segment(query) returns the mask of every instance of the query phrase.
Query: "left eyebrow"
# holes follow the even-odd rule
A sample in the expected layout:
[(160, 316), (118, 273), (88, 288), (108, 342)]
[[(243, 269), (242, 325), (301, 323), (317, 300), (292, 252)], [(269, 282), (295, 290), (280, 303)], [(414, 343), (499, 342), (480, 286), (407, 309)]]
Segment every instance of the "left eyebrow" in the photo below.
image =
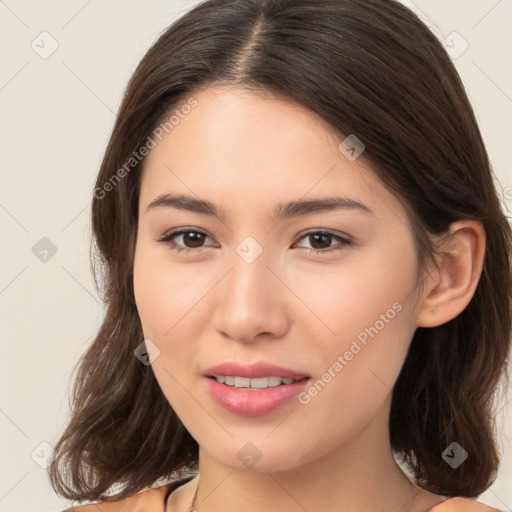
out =
[[(274, 211), (274, 217), (280, 220), (295, 217), (314, 214), (322, 211), (347, 210), (354, 210), (373, 215), (376, 215), (375, 211), (364, 204), (354, 199), (336, 196), (307, 200), (290, 201), (284, 204), (280, 203), (275, 206)], [(179, 209), (207, 215), (214, 216), (220, 219), (225, 219), (225, 212), (209, 201), (182, 194), (162, 194), (153, 200), (146, 209), (146, 212), (153, 208), (160, 207), (166, 207)]]

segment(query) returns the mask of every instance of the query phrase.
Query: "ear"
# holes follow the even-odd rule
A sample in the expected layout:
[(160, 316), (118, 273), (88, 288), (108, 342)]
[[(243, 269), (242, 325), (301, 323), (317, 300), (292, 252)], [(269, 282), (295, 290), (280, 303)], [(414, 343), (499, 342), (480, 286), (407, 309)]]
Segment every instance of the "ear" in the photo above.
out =
[(451, 236), (439, 249), (440, 253), (437, 257), (438, 268), (431, 272), (426, 281), (416, 314), (416, 322), (418, 327), (433, 327), (441, 325), (456, 317), (466, 308), (474, 294), (476, 288), (479, 281), (483, 266), (486, 240), (484, 227), (480, 222), (471, 220), (462, 220), (451, 224), (450, 229)]

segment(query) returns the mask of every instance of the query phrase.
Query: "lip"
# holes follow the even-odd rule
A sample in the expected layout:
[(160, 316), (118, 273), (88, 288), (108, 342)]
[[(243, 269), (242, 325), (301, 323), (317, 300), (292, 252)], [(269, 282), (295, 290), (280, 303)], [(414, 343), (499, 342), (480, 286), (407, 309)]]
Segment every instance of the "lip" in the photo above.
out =
[(226, 410), (244, 416), (261, 416), (269, 413), (289, 402), (301, 392), (311, 379), (307, 378), (288, 384), (284, 384), (274, 387), (263, 389), (248, 389), (234, 388), (218, 382), (212, 377), (204, 376), (203, 379), (207, 390), (212, 398)]
[(258, 378), (274, 376), (284, 378), (290, 378), (296, 380), (303, 379), (310, 376), (304, 373), (263, 361), (245, 365), (235, 362), (227, 362), (211, 367), (203, 372), (204, 377), (231, 376), (237, 376), (249, 378)]

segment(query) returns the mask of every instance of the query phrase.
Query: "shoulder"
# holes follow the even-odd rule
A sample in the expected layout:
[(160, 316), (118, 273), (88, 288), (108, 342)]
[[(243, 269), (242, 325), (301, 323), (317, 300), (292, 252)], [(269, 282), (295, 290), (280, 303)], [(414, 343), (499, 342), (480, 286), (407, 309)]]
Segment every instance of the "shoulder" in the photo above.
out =
[(433, 508), (428, 512), (504, 512), (499, 510), (474, 499), (459, 497), (455, 497), (446, 500)]
[[(101, 502), (101, 512), (164, 512), (165, 504), (165, 500), (169, 492), (172, 488), (176, 487), (176, 483), (173, 483), (153, 488), (141, 492), (135, 495), (117, 501)], [(504, 512), (502, 511), (470, 498), (454, 497), (447, 500), (432, 508), (427, 512)], [(61, 512), (98, 512), (98, 507), (96, 503), (92, 503), (87, 505), (83, 505), (66, 509)]]
[(68, 508), (61, 512), (97, 512), (101, 509), (101, 512), (164, 512), (165, 505), (165, 501), (169, 488), (169, 484), (162, 486), (151, 488), (129, 497), (115, 501), (100, 501), (101, 508), (95, 503)]

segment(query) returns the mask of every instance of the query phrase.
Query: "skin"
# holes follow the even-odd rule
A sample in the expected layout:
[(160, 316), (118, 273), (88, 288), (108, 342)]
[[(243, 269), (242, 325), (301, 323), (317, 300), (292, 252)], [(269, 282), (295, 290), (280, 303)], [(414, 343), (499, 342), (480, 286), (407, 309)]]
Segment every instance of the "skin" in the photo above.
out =
[[(388, 423), (392, 391), (416, 328), (441, 325), (459, 314), (469, 304), (481, 273), (485, 243), (485, 232), (479, 223), (467, 220), (452, 224), (453, 241), (426, 278), (421, 293), (416, 292), (417, 262), (408, 216), (396, 197), (369, 171), (361, 158), (350, 162), (337, 147), (343, 139), (316, 114), (283, 98), (258, 95), (237, 88), (211, 87), (193, 94), (199, 104), (158, 142), (147, 157), (141, 182), (138, 231), (134, 267), (135, 297), (145, 337), (159, 347), (151, 367), (167, 399), (199, 446), (200, 485), (195, 506), (199, 512), (319, 511), (323, 510), (424, 512), (444, 499), (412, 485), (394, 460), (390, 447)], [(366, 327), (372, 326), (397, 302), (402, 308), (307, 405), (295, 400), (262, 417), (244, 417), (225, 410), (208, 396), (201, 374), (210, 366), (228, 360), (248, 363), (263, 360), (304, 372), (316, 382)], [(270, 216), (276, 203), (324, 197), (335, 194), (356, 199), (375, 211), (375, 216), (351, 209), (319, 212), (278, 222)], [(169, 207), (146, 208), (155, 198), (164, 193), (182, 193), (210, 201), (226, 212), (224, 219)], [(191, 505), (198, 478), (172, 492), (165, 510), (182, 512)], [(199, 243), (188, 235), (174, 237), (175, 246), (196, 249), (193, 253), (172, 251), (171, 244), (158, 241), (171, 230), (181, 228), (206, 233)], [(235, 251), (247, 236), (253, 237), (264, 251), (250, 264)], [(250, 468), (236, 454), (249, 442), (256, 446), (262, 458)], [(309, 235), (323, 229), (354, 242), (346, 246), (334, 237), (315, 242)], [(342, 249), (319, 255), (307, 249), (324, 250), (338, 246)]]

